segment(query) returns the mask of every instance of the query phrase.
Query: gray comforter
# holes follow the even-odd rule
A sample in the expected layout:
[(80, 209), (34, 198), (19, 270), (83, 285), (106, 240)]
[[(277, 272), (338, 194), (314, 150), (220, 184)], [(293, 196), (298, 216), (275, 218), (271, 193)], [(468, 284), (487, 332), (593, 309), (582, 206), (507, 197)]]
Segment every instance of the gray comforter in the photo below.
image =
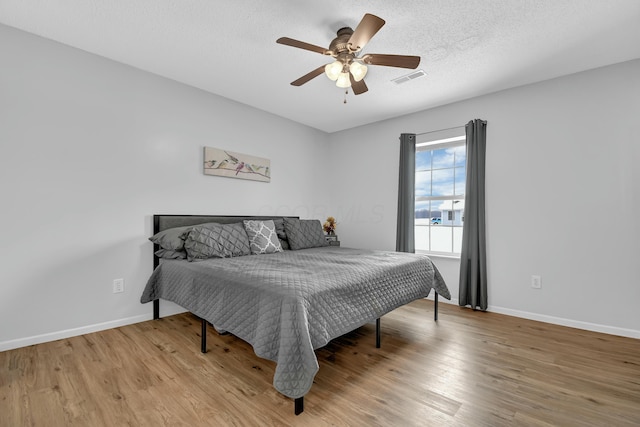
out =
[(160, 298), (174, 302), (212, 323), (219, 330), (228, 331), (251, 344), (257, 356), (277, 362), (273, 386), (281, 393), (292, 398), (302, 397), (308, 392), (319, 367), (314, 350), (327, 344), (330, 340), (353, 330), (409, 302), (427, 296), (432, 288), (441, 296), (450, 299), (450, 294), (440, 274), (429, 258), (423, 255), (330, 247), (323, 247), (265, 255), (256, 255), (222, 259), (214, 258), (198, 262), (189, 262), (182, 260), (164, 260), (151, 276), (141, 297), (141, 302), (145, 303)]

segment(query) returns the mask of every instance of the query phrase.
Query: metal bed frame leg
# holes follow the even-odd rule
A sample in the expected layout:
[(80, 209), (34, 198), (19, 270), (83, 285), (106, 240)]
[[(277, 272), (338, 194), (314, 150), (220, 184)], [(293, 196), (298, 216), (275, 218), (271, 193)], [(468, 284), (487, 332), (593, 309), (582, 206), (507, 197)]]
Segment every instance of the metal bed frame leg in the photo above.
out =
[(381, 333), (380, 328), (381, 322), (380, 318), (377, 318), (376, 321), (376, 348), (380, 348), (381, 346)]
[(304, 411), (304, 397), (299, 397), (301, 398), (296, 398), (294, 401), (294, 409), (295, 415), (298, 415)]
[(207, 353), (207, 343), (206, 345), (207, 337), (207, 322), (205, 319), (201, 319), (201, 353)]
[(159, 299), (155, 299), (157, 300), (153, 300), (153, 318), (154, 320), (158, 320), (160, 318), (159, 309), (159, 303), (160, 303)]
[(438, 319), (438, 294), (439, 293), (435, 292), (434, 299), (434, 321), (437, 321)]

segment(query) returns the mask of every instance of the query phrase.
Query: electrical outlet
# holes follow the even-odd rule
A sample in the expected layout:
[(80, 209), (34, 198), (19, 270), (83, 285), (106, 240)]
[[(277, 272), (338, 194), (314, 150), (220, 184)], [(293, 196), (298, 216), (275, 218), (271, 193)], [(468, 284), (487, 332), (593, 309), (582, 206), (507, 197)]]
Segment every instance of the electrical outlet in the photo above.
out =
[(124, 292), (124, 279), (114, 279), (113, 282), (113, 293), (120, 293)]
[(531, 278), (531, 287), (535, 289), (541, 289), (541, 276), (537, 275), (532, 275)]

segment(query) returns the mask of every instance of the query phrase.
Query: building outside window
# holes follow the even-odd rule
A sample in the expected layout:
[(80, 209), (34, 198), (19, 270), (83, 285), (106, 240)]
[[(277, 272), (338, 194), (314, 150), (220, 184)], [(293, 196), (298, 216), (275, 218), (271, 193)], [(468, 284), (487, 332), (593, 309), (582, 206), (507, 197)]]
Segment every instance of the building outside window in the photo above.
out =
[(417, 252), (428, 252), (433, 254), (460, 255), (462, 240), (462, 229), (464, 221), (465, 188), (466, 182), (466, 162), (465, 131), (463, 127), (416, 136), (415, 214), (415, 248)]

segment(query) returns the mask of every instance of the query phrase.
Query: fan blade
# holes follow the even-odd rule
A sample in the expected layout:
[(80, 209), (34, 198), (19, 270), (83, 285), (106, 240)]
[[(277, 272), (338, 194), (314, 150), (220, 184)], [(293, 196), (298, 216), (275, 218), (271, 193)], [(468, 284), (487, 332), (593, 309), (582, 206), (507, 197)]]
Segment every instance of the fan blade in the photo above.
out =
[(368, 91), (368, 87), (365, 83), (364, 79), (359, 81), (355, 81), (355, 80), (351, 74), (350, 75), (350, 79), (352, 91), (353, 91), (354, 95), (358, 95), (364, 93)]
[(291, 85), (296, 86), (300, 86), (323, 73), (325, 69), (325, 65), (323, 65), (303, 76), (296, 80), (292, 82), (291, 81)]
[(351, 49), (354, 51), (360, 51), (369, 41), (384, 25), (385, 21), (374, 15), (366, 13), (351, 36), (348, 43), (351, 44)]
[(394, 67), (414, 69), (419, 65), (421, 58), (417, 56), (394, 55), (388, 54), (366, 54), (361, 58), (364, 63), (374, 65), (389, 66)]
[(330, 51), (324, 48), (304, 42), (293, 39), (286, 37), (281, 37), (276, 41), (277, 43), (294, 47), (311, 51), (319, 53), (325, 55), (330, 55), (331, 53)]

